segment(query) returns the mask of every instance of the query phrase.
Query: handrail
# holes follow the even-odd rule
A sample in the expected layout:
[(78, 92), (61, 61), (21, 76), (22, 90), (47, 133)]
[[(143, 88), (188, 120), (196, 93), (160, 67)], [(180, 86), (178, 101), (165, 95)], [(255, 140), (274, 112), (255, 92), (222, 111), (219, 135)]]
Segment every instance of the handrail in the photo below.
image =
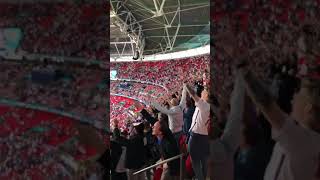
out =
[(169, 162), (180, 158), (180, 180), (183, 180), (182, 171), (183, 171), (182, 167), (182, 163), (184, 154), (180, 154), (171, 158), (169, 158), (165, 160), (159, 162), (155, 164), (145, 168), (133, 173), (133, 175), (136, 175), (148, 170), (163, 164)]

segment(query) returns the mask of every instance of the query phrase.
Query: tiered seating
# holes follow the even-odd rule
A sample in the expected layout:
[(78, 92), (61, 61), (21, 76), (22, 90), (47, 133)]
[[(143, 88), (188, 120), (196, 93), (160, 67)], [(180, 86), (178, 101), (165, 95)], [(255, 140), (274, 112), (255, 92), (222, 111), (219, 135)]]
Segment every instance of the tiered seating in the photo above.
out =
[[(144, 83), (129, 82), (130, 86), (126, 88), (119, 85), (124, 81), (111, 81), (110, 88), (111, 93), (123, 95), (138, 99), (148, 104), (153, 101), (156, 101), (160, 103), (164, 103), (170, 99), (171, 95), (177, 92), (181, 92), (183, 82), (194, 83), (194, 81), (198, 80), (202, 81), (204, 72), (209, 72), (209, 55), (205, 55), (201, 56), (182, 59), (151, 62), (131, 62), (111, 63), (111, 70), (117, 70), (117, 79), (126, 79), (149, 82), (164, 86), (168, 89), (168, 92), (163, 88), (159, 86), (142, 84)], [(123, 112), (128, 112), (128, 109), (121, 107), (116, 99), (111, 98), (111, 124), (113, 124), (114, 119), (118, 119), (120, 124), (119, 126), (125, 130), (128, 119), (133, 120), (137, 120)], [(127, 103), (131, 105), (128, 101), (124, 101)]]
[[(9, 107), (5, 105), (0, 105), (1, 118), (0, 127), (1, 142), (0, 151), (0, 160), (2, 164), (0, 168), (0, 179), (22, 179), (30, 178), (47, 179), (49, 174), (51, 178), (59, 177), (59, 174), (64, 172), (56, 171), (58, 167), (63, 168), (64, 165), (58, 157), (60, 154), (58, 151), (60, 146), (64, 146), (68, 149), (75, 152), (69, 154), (76, 160), (86, 160), (97, 155), (97, 151), (92, 147), (87, 146), (76, 143), (76, 146), (71, 146), (68, 148), (67, 142), (77, 140), (78, 131), (75, 125), (76, 121), (72, 119), (51, 113), (21, 108)], [(70, 179), (67, 174), (63, 173), (66, 179)]]
[[(317, 9), (320, 5), (317, 1), (310, 3), (306, 1), (282, 1), (278, 0), (268, 1), (239, 1), (231, 3), (227, 7), (224, 0), (216, 1), (214, 11), (210, 12), (214, 31), (212, 32), (217, 40), (217, 45), (219, 48), (219, 41), (227, 43), (227, 37), (231, 37), (234, 43), (238, 43), (237, 53), (242, 54), (246, 52), (251, 51), (258, 47), (262, 50), (251, 55), (250, 60), (253, 69), (258, 73), (260, 77), (267, 81), (271, 81), (275, 74), (281, 74), (283, 68), (286, 74), (291, 69), (295, 70), (294, 74), (301, 75), (305, 75), (303, 68), (305, 64), (308, 68), (313, 67), (319, 62), (319, 58), (311, 59), (306, 59), (305, 55), (302, 51), (304, 46), (315, 46), (316, 44), (310, 41), (306, 43), (301, 43), (303, 37), (312, 37), (311, 33), (305, 33), (307, 29), (303, 30), (304, 25), (309, 24), (313, 27), (312, 32), (316, 32), (311, 40), (316, 38), (319, 31), (318, 27), (320, 14), (312, 12), (312, 9)], [(232, 66), (236, 63), (238, 59), (230, 59), (228, 55), (219, 49), (214, 58), (214, 65), (213, 74), (215, 91), (221, 98), (228, 101), (233, 81), (231, 72)], [(320, 76), (317, 74), (312, 74), (312, 76)]]
[(0, 25), (1, 28), (12, 27), (21, 28), (24, 33), (22, 42), (21, 43), (21, 48), (29, 53), (37, 53), (51, 55), (57, 55), (77, 57), (83, 57), (88, 59), (101, 60), (106, 60), (108, 47), (105, 43), (105, 39), (108, 35), (104, 28), (107, 27), (107, 21), (105, 21), (105, 11), (107, 8), (107, 3), (99, 3), (95, 2), (85, 3), (77, 3), (69, 1), (70, 2), (28, 3), (0, 3), (0, 14), (1, 18)]
[(129, 83), (129, 87), (127, 88), (121, 87), (121, 84), (125, 82), (122, 81), (112, 81), (110, 84), (110, 92), (116, 94), (118, 94), (131, 97), (137, 99), (138, 99), (144, 102), (149, 103), (156, 100), (157, 102), (157, 98), (164, 97), (162, 96), (167, 95), (167, 93), (165, 89), (159, 86), (152, 85), (148, 84), (132, 82), (127, 82), (128, 85)]
[(126, 124), (131, 121), (135, 119), (131, 117), (135, 116), (134, 115), (128, 113), (134, 112), (132, 113), (138, 112), (144, 107), (142, 104), (138, 107), (135, 106), (135, 103), (139, 103), (132, 99), (126, 98), (127, 97), (115, 96), (111, 95), (110, 98), (110, 109), (111, 109), (110, 113), (111, 125), (113, 124), (113, 120), (115, 120), (115, 119), (119, 120), (119, 127), (120, 125), (121, 129), (125, 129), (126, 128)]
[[(64, 67), (57, 65), (50, 65), (44, 68), (42, 64), (30, 66), (24, 66), (20, 63), (12, 62), (1, 62), (0, 69), (0, 81), (4, 83), (0, 83), (0, 97), (23, 102), (26, 103), (33, 103), (74, 113), (80, 116), (86, 116), (103, 122), (106, 116), (105, 104), (107, 104), (107, 95), (103, 88), (98, 88), (99, 84), (102, 83), (103, 79), (104, 70), (98, 69), (90, 69), (73, 66)], [(57, 81), (49, 83), (44, 85), (35, 83), (30, 80), (31, 72), (39, 69), (43, 70), (48, 69), (58, 69), (72, 75), (74, 78), (63, 78)]]
[(111, 70), (118, 70), (117, 78), (126, 79), (131, 79), (151, 82), (162, 85), (166, 87), (171, 91), (175, 91), (185, 81), (190, 81), (194, 79), (201, 78), (204, 69), (209, 69), (209, 55), (204, 55), (204, 56), (188, 58), (176, 60), (172, 60), (152, 62), (131, 62), (115, 63), (111, 63)]

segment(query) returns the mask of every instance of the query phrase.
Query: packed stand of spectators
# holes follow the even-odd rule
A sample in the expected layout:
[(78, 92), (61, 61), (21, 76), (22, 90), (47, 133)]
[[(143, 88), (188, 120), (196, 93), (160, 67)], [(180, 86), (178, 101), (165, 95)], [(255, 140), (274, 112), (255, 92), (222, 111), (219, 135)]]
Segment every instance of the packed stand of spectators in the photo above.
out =
[[(214, 55), (211, 74), (213, 91), (219, 103), (214, 106), (215, 125), (221, 132), (217, 139), (210, 143), (209, 174), (212, 179), (258, 180), (263, 179), (287, 180), (300, 179), (316, 179), (317, 174), (315, 170), (319, 163), (318, 159), (320, 152), (319, 142), (320, 138), (319, 123), (319, 64), (319, 13), (318, 9), (320, 5), (318, 1), (282, 1), (278, 0), (268, 1), (222, 1), (215, 1), (215, 6), (211, 12)], [(301, 111), (309, 112), (305, 114)]]
[(203, 55), (201, 56), (182, 59), (172, 60), (159, 61), (155, 62), (124, 62), (119, 63), (115, 62), (110, 64), (110, 69), (118, 71), (117, 78), (124, 79), (128, 79), (144, 81), (150, 82), (164, 86), (170, 91), (173, 92), (180, 90), (182, 82), (187, 81), (191, 82), (196, 79), (201, 79), (203, 74), (202, 73), (203, 71), (198, 70), (209, 70), (209, 55)]
[[(320, 135), (319, 111), (320, 103), (319, 91), (320, 87), (319, 68), (319, 25), (318, 20), (320, 14), (318, 10), (320, 3), (316, 1), (282, 1), (278, 0), (268, 1), (231, 1), (217, 0), (212, 12), (213, 20), (213, 28), (215, 54), (212, 60), (214, 68), (211, 72), (213, 92), (214, 96), (210, 97), (210, 115), (215, 131), (220, 131), (208, 140), (209, 130), (206, 126), (207, 119), (203, 116), (199, 118), (196, 113), (192, 113), (191, 137), (188, 142), (188, 151), (191, 156), (193, 169), (197, 179), (204, 180), (207, 174), (213, 179), (226, 180), (286, 180), (317, 179), (319, 175)], [(126, 179), (126, 167), (130, 178), (130, 172), (144, 167), (147, 163), (142, 153), (134, 153), (139, 160), (132, 168), (128, 162), (128, 157), (132, 147), (134, 152), (141, 152), (148, 143), (144, 144), (143, 137), (139, 125), (133, 125), (133, 133), (128, 137), (127, 132), (119, 132), (114, 135), (118, 149), (113, 171), (113, 175), (119, 179)], [(155, 108), (169, 115), (164, 120), (151, 112), (151, 117), (148, 121), (153, 127), (152, 134), (157, 137), (155, 141), (160, 147), (159, 157), (153, 156), (156, 160), (165, 157), (165, 152), (161, 152), (164, 138), (169, 133), (170, 140), (165, 140), (166, 146), (175, 152), (175, 147), (171, 146), (171, 140), (175, 138), (174, 134), (175, 126), (171, 126), (172, 120), (179, 117), (177, 107), (183, 107), (181, 101), (173, 100), (169, 109)], [(166, 169), (172, 172), (172, 176), (177, 175), (173, 172), (179, 165), (162, 166), (162, 176), (166, 176)], [(133, 77), (137, 79), (148, 81), (148, 77), (141, 74), (128, 73), (131, 75), (124, 74), (123, 78)], [(196, 112), (204, 113), (198, 99), (188, 91), (196, 102)], [(146, 122), (144, 138), (148, 137), (146, 132), (150, 131), (150, 127)], [(133, 64), (129, 70), (143, 71), (140, 64), (136, 70)], [(152, 81), (163, 85), (165, 80), (158, 79)], [(209, 166), (206, 170), (206, 160), (209, 160)], [(135, 147), (130, 146), (135, 142), (139, 142)], [(161, 125), (164, 121), (168, 122), (167, 125)], [(168, 67), (172, 72), (176, 69)], [(203, 130), (203, 136), (199, 136)], [(176, 87), (181, 89), (182, 85)], [(122, 138), (126, 139), (124, 144)]]
[[(206, 83), (201, 81), (209, 71), (209, 55), (202, 56), (182, 59), (152, 62), (134, 62), (112, 63), (110, 69), (113, 70), (117, 70), (117, 78), (122, 79), (127, 79), (150, 82), (161, 85), (167, 88), (168, 92), (165, 91), (161, 86), (149, 85), (141, 83), (131, 82), (121, 83), (118, 81), (111, 81), (110, 86), (110, 92), (119, 94), (135, 98), (145, 103), (146, 103), (148, 111), (152, 112), (152, 108), (150, 106), (152, 102), (156, 102), (166, 106), (168, 106), (172, 96), (180, 96), (181, 92), (182, 82), (188, 82), (191, 84), (196, 84), (197, 82)], [(112, 111), (110, 118), (111, 125), (116, 118), (120, 123), (122, 128), (126, 127), (125, 125), (128, 118), (133, 120), (138, 117), (132, 117), (122, 112), (128, 112), (128, 110), (120, 108), (111, 101), (111, 106), (110, 107)]]
[[(188, 82), (191, 84), (206, 83), (201, 81), (206, 77), (209, 71), (209, 58), (208, 54), (203, 56), (183, 59), (153, 62), (141, 62), (111, 63), (111, 69), (117, 69), (117, 78), (151, 82), (165, 86), (170, 91), (166, 92), (162, 87), (158, 86), (134, 82), (124, 82), (119, 80), (110, 82), (110, 92), (135, 98), (147, 104), (146, 108), (149, 112), (153, 112), (150, 106), (152, 102), (156, 102), (166, 106), (168, 106), (172, 96), (177, 97), (181, 95), (182, 82)], [(110, 107), (112, 112), (110, 118), (111, 125), (116, 118), (119, 122), (121, 129), (128, 129), (126, 124), (129, 122), (136, 121), (136, 117), (132, 117), (127, 113), (123, 113), (134, 109), (135, 108), (128, 109), (121, 107), (111, 101), (116, 101), (111, 96)], [(117, 97), (117, 99), (122, 98), (123, 97)], [(190, 78), (190, 73), (193, 76)]]
[[(87, 68), (75, 65), (58, 65), (47, 63), (41, 63), (37, 64), (3, 61), (0, 64), (0, 76), (1, 84), (0, 97), (30, 104), (37, 104), (67, 112), (74, 113), (80, 116), (88, 117), (101, 123), (105, 122), (106, 113), (107, 95), (104, 88), (100, 88), (99, 85), (105, 85), (103, 81), (104, 70), (96, 68)], [(62, 78), (48, 82), (35, 82), (32, 73), (33, 71), (40, 72), (58, 72), (64, 74)]]
[(140, 111), (143, 107), (144, 105), (141, 104), (141, 106), (137, 107), (134, 105), (141, 102), (136, 102), (136, 100), (130, 99), (125, 97), (119, 96), (110, 95), (110, 124), (113, 124), (113, 121), (117, 120), (119, 121), (118, 124), (119, 129), (123, 130), (127, 129), (127, 124), (131, 123), (136, 117), (136, 113)]
[(110, 86), (110, 93), (118, 94), (131, 97), (137, 99), (138, 99), (148, 104), (155, 99), (161, 98), (167, 94), (166, 90), (162, 87), (154, 85), (147, 84), (135, 82), (119, 81), (111, 81)]
[(35, 3), (21, 2), (17, 3), (3, 2), (0, 3), (0, 13), (1, 19), (0, 24), (0, 28), (21, 28), (23, 32), (23, 38), (20, 46), (18, 50), (22, 50), (28, 53), (35, 53), (40, 54), (79, 57), (95, 60), (106, 60), (108, 46), (105, 42), (105, 40), (108, 35), (106, 28), (108, 23), (105, 19), (107, 6), (107, 2), (97, 1), (87, 3), (67, 1), (69, 2), (51, 2)]
[[(163, 179), (177, 179), (180, 175), (180, 166), (183, 166), (185, 178), (191, 178), (192, 174), (190, 155), (182, 157), (186, 163), (180, 164), (178, 159), (168, 163), (163, 164), (151, 170), (141, 173), (137, 175), (133, 175), (132, 173), (147, 166), (154, 164), (159, 161), (167, 159), (178, 155), (183, 152), (186, 152), (186, 136), (188, 136), (192, 127), (192, 117), (195, 111), (195, 103), (190, 95), (196, 92), (197, 96), (206, 99), (207, 95), (201, 91), (207, 92), (203, 86), (204, 82), (207, 82), (208, 75), (206, 75), (207, 69), (198, 69), (199, 78), (186, 80), (179, 83), (179, 87), (172, 88), (178, 90), (165, 95), (163, 101), (159, 98), (153, 99), (149, 105), (145, 106), (137, 102), (130, 104), (130, 108), (136, 110), (130, 120), (119, 118), (111, 120), (111, 128), (113, 132), (113, 136), (111, 142), (111, 153), (112, 159), (111, 164), (111, 174), (113, 180), (139, 179), (156, 179), (161, 177)], [(201, 100), (206, 106), (205, 110), (206, 115), (202, 114), (201, 116), (209, 116), (209, 111), (208, 104)], [(123, 114), (127, 111), (124, 108), (120, 110)], [(192, 82), (187, 85), (183, 83)]]
[[(73, 177), (78, 176), (78, 172), (65, 162), (61, 157), (62, 154), (67, 155), (72, 158), (74, 162), (80, 163), (82, 161), (88, 160), (97, 155), (97, 150), (93, 147), (80, 143), (78, 136), (79, 132), (76, 126), (77, 121), (66, 117), (46, 112), (22, 108), (0, 105), (0, 138), (1, 136), (0, 159), (1, 164), (0, 171), (0, 179), (55, 179), (59, 178), (68, 179), (73, 179)], [(98, 163), (95, 167), (99, 167)], [(92, 170), (91, 174), (94, 174)]]
[[(217, 1), (214, 9), (211, 13), (213, 31), (216, 41), (221, 41), (226, 42), (232, 38), (222, 39), (229, 35), (236, 34), (239, 50), (238, 54), (249, 53), (252, 63), (252, 68), (256, 70), (259, 75), (264, 81), (276, 84), (278, 83), (274, 81), (280, 81), (289, 78), (286, 76), (302, 76), (308, 74), (308, 68), (312, 67), (320, 63), (319, 58), (311, 59), (307, 59), (305, 52), (307, 47), (306, 40), (314, 37), (312, 41), (316, 41), (318, 31), (314, 28), (319, 24), (317, 20), (320, 14), (316, 9), (320, 4), (316, 1), (305, 2), (295, 1), (280, 1), (276, 0), (267, 2), (262, 0), (260, 1), (233, 1), (229, 3), (225, 3), (225, 1)], [(213, 77), (214, 90), (221, 99), (227, 100), (230, 96), (233, 79), (231, 66), (236, 63), (238, 59), (232, 59), (229, 54), (220, 49), (217, 44), (217, 50), (214, 56)]]

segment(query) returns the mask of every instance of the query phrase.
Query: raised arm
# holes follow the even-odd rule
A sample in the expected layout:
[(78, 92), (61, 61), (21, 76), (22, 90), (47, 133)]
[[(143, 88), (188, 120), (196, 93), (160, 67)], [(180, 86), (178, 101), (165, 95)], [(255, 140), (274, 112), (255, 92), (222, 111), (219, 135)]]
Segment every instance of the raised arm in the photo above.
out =
[(245, 92), (245, 86), (244, 82), (243, 77), (242, 78), (238, 72), (235, 81), (234, 88), (232, 93), (230, 102), (231, 106), (230, 112), (225, 129), (222, 136), (221, 135), (221, 140), (226, 147), (226, 149), (229, 153), (234, 154), (239, 145), (240, 141), (241, 129), (240, 131), (241, 121), (243, 117), (244, 108)]
[(168, 115), (176, 113), (174, 112), (176, 111), (172, 110), (166, 108), (155, 102), (153, 102), (150, 104), (156, 108), (156, 109), (162, 113), (167, 114)]
[(144, 119), (145, 119), (153, 126), (157, 120), (156, 118), (152, 117), (152, 116), (147, 110), (143, 109), (140, 111), (140, 113)]
[(286, 119), (287, 115), (287, 114), (283, 112), (277, 104), (268, 88), (259, 80), (257, 78), (251, 71), (247, 70), (241, 70), (241, 72), (240, 72), (244, 78), (245, 83), (246, 85), (246, 89), (249, 96), (253, 101), (254, 103), (263, 113), (272, 126), (274, 128), (278, 130), (281, 129)]
[(198, 97), (195, 91), (191, 88), (190, 87), (189, 85), (185, 84), (184, 83), (184, 87), (189, 94), (193, 99), (196, 103), (197, 102), (200, 100), (200, 97)]
[(184, 109), (186, 105), (186, 95), (187, 91), (184, 85), (182, 92), (182, 95), (179, 105), (182, 109)]

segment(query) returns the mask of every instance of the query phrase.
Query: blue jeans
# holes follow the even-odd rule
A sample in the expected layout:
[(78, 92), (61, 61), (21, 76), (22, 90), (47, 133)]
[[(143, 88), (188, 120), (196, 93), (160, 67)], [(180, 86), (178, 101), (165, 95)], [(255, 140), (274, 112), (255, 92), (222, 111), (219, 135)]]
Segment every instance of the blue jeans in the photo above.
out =
[(208, 164), (207, 166), (208, 161), (207, 161), (209, 154), (209, 139), (207, 135), (202, 135), (194, 133), (191, 133), (190, 136), (188, 144), (188, 150), (190, 154), (192, 163), (192, 165), (195, 175), (198, 180), (204, 180), (206, 179)]

